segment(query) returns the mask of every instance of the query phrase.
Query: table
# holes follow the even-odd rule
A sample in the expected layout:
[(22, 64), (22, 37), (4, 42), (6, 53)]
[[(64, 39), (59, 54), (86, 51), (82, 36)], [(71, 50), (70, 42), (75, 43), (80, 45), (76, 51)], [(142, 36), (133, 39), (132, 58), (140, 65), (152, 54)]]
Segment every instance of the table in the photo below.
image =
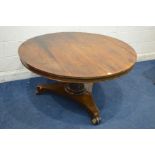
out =
[(36, 90), (38, 94), (48, 91), (64, 96), (68, 97), (84, 106), (90, 114), (91, 118), (91, 122), (94, 124), (99, 124), (101, 120), (100, 112), (93, 99), (92, 94), (92, 88), (94, 83), (101, 81), (109, 80), (120, 76), (129, 72), (133, 67), (136, 62), (137, 57), (136, 53), (133, 48), (126, 43), (117, 39), (108, 36), (96, 34), (77, 32), (58, 32), (60, 33), (47, 34), (35, 37), (24, 42), (19, 48), (19, 56), (22, 63), (26, 68), (35, 73), (50, 79), (58, 81), (52, 84), (42, 84), (38, 85)]

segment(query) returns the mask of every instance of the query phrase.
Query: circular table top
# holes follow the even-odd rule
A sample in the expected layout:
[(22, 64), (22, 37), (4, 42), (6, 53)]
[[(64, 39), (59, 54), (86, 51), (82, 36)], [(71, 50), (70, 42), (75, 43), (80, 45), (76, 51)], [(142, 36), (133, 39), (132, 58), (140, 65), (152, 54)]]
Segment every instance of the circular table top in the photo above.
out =
[(57, 33), (42, 35), (28, 40), (23, 43), (19, 48), (19, 53), (20, 59), (24, 66), (30, 70), (36, 73), (46, 77), (52, 79), (63, 81), (78, 82), (92, 82), (99, 81), (116, 77), (121, 75), (131, 70), (137, 59), (136, 53), (132, 47), (125, 43), (117, 39), (107, 36), (96, 34), (85, 33), (79, 32), (60, 32), (62, 33)]

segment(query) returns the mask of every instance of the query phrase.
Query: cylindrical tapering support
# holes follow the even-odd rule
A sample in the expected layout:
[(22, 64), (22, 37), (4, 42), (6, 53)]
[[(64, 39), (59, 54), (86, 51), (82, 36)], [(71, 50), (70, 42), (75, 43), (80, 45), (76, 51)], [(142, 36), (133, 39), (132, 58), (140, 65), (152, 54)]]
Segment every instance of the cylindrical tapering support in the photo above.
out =
[(86, 90), (84, 84), (82, 83), (69, 83), (65, 85), (65, 91), (70, 94), (79, 95), (83, 94)]

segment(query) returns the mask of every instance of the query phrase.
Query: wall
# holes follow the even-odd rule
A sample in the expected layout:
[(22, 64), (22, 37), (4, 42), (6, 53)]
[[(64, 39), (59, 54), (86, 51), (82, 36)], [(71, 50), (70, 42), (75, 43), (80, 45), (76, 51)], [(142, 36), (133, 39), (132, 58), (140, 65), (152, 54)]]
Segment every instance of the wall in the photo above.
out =
[(27, 39), (37, 35), (48, 33), (51, 33), (65, 31), (76, 31), (96, 33), (108, 35), (115, 37), (124, 41), (130, 44), (136, 51), (138, 55), (138, 61), (143, 60), (154, 59), (155, 57), (155, 27), (90, 27), (37, 27), (15, 27), (9, 26), (11, 27), (0, 27), (0, 82), (10, 81), (11, 80), (22, 79), (31, 77), (36, 75), (31, 73), (22, 66), (19, 60), (18, 55), (18, 48), (21, 43)]

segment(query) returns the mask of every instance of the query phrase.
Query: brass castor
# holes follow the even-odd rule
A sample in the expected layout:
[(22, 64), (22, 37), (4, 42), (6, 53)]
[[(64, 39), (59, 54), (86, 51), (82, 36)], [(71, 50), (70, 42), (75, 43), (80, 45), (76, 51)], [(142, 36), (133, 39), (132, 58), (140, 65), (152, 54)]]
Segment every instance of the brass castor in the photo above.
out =
[(101, 117), (95, 117), (91, 119), (91, 121), (93, 125), (97, 125), (100, 124), (101, 120)]

